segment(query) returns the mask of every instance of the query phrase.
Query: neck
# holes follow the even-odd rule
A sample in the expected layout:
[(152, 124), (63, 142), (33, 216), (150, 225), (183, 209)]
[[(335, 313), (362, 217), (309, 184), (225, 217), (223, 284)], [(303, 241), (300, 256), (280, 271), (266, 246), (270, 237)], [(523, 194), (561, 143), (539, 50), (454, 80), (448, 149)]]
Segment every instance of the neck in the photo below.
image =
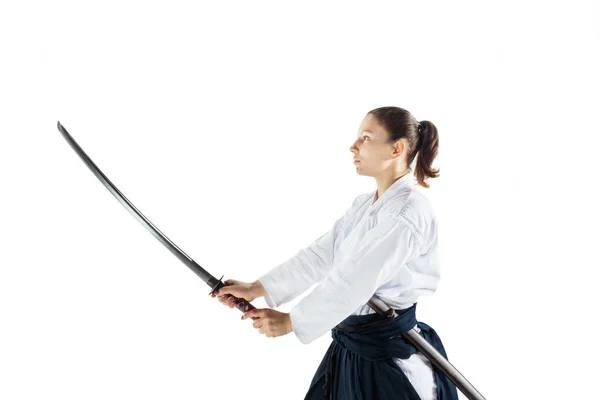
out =
[(410, 172), (409, 168), (399, 172), (395, 172), (394, 174), (387, 175), (375, 177), (377, 185), (377, 191), (375, 200), (379, 199), (388, 188), (392, 186), (392, 184)]

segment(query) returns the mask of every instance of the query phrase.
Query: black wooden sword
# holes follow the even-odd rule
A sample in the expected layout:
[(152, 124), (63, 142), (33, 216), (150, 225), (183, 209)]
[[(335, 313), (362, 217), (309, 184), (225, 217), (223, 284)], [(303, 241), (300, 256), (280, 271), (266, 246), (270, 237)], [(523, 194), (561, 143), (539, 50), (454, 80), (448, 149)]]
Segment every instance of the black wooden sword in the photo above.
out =
[[(102, 183), (124, 207), (171, 252), (182, 262), (201, 278), (211, 289), (209, 295), (226, 285), (222, 280), (223, 276), (219, 279), (217, 279), (204, 269), (186, 254), (169, 239), (132, 204), (105, 175), (88, 156), (61, 124), (57, 122), (58, 129), (65, 139), (94, 174)], [(227, 294), (233, 301), (236, 308), (243, 312), (255, 309), (253, 305), (244, 299)]]
[[(169, 250), (204, 281), (211, 288), (209, 295), (226, 285), (222, 280), (223, 276), (218, 280), (199, 265), (180, 249), (151, 223), (113, 184), (87, 155), (60, 123), (57, 122), (58, 129), (66, 140), (92, 172), (123, 206)], [(486, 400), (448, 360), (423, 338), (415, 328), (402, 335), (421, 352), (433, 365), (444, 373), (469, 400)], [(395, 317), (395, 311), (374, 295), (367, 304), (378, 313), (393, 318)], [(237, 309), (243, 312), (255, 309), (253, 305), (244, 299), (227, 294), (224, 295), (231, 298)]]

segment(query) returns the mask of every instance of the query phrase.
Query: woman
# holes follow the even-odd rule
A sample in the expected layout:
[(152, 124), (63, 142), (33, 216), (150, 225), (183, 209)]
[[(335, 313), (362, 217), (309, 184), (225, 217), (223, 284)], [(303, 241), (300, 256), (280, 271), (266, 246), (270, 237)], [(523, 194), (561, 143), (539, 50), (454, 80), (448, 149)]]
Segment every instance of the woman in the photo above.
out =
[[(406, 110), (395, 107), (382, 107), (370, 111), (361, 122), (357, 138), (350, 148), (358, 174), (375, 178), (377, 190), (357, 196), (351, 206), (329, 231), (284, 263), (274, 268), (251, 284), (230, 279), (216, 294), (221, 302), (233, 308), (229, 294), (250, 301), (263, 296), (270, 308), (247, 311), (241, 319), (255, 317), (253, 326), (268, 337), (277, 337), (293, 332), (302, 343), (307, 344), (331, 330), (334, 339), (312, 381), (305, 399), (458, 399), (455, 387), (432, 366), (430, 362), (402, 338), (402, 334), (415, 327), (445, 356), (444, 348), (432, 328), (416, 320), (415, 311), (417, 297), (435, 292), (439, 279), (438, 243), (436, 219), (430, 203), (423, 194), (415, 189), (410, 167), (416, 156), (416, 176), (419, 186), (430, 187), (424, 180), (439, 176), (439, 171), (430, 168), (438, 150), (438, 130), (430, 121), (418, 121)], [(377, 314), (366, 304), (374, 294), (399, 313), (399, 317), (390, 322)], [(297, 297), (314, 284), (315, 288), (287, 314), (272, 309)]]

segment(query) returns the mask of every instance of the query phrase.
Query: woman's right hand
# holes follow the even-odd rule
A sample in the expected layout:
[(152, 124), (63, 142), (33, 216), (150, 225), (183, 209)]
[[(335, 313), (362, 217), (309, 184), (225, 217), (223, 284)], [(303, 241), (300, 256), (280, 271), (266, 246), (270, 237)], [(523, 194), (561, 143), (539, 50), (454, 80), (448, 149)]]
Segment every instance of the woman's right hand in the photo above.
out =
[(229, 294), (238, 298), (242, 298), (250, 302), (257, 298), (266, 295), (263, 285), (258, 280), (251, 283), (244, 282), (232, 279), (224, 281), (226, 286), (223, 287), (213, 293), (211, 297), (217, 297), (222, 304), (227, 305), (231, 308), (235, 306), (232, 298)]

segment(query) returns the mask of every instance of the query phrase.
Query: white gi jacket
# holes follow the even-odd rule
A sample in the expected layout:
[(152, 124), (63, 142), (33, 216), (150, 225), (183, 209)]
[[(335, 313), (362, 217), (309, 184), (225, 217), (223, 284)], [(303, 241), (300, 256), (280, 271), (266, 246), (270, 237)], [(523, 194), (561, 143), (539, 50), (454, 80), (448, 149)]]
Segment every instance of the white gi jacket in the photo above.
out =
[[(290, 312), (293, 332), (302, 343), (307, 344), (328, 332), (349, 315), (362, 315), (375, 312), (366, 304), (374, 293), (390, 306), (399, 309), (409, 308), (420, 296), (432, 294), (436, 290), (440, 276), (438, 252), (436, 218), (429, 200), (418, 190), (411, 171), (396, 181), (374, 202), (376, 191), (359, 195), (342, 217), (335, 222), (332, 229), (287, 261), (264, 274), (259, 279), (266, 291), (265, 299), (270, 308), (274, 308), (292, 300), (315, 284), (314, 290), (301, 300)], [(434, 398), (435, 383), (429, 362), (418, 352), (406, 360), (395, 359), (423, 399)]]

